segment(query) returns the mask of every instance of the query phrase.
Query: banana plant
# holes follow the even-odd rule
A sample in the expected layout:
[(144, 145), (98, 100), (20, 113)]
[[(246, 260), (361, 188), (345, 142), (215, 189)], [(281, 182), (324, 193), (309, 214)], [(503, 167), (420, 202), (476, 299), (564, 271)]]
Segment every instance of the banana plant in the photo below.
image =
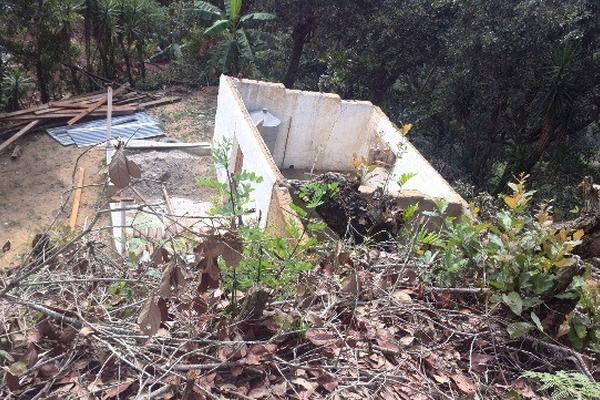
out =
[(196, 0), (195, 4), (194, 13), (198, 18), (213, 24), (203, 32), (208, 37), (213, 37), (222, 39), (213, 49), (213, 53), (209, 64), (221, 72), (236, 75), (241, 72), (251, 72), (255, 71), (254, 52), (246, 31), (247, 25), (254, 21), (267, 21), (275, 19), (275, 15), (264, 12), (257, 12), (241, 15), (243, 0), (224, 0), (225, 8), (224, 10), (205, 1)]

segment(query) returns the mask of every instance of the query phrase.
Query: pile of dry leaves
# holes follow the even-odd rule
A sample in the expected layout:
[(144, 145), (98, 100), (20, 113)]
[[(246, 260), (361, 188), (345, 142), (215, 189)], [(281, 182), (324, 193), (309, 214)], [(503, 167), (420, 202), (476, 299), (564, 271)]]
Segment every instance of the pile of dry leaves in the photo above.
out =
[(196, 248), (196, 261), (187, 263), (164, 248), (158, 248), (151, 261), (132, 268), (108, 255), (104, 247), (84, 237), (46, 263), (44, 267), (14, 284), (12, 290), (3, 290), (1, 351), (5, 383), (0, 391), (2, 398), (200, 399), (231, 398), (255, 399), (270, 398), (332, 399), (371, 398), (396, 399), (505, 398), (510, 391), (525, 398), (538, 398), (526, 382), (516, 379), (524, 369), (572, 367), (577, 354), (559, 346), (532, 348), (531, 338), (511, 343), (503, 333), (502, 322), (483, 312), (473, 293), (425, 289), (416, 282), (417, 271), (395, 255), (374, 250), (352, 256), (340, 247), (300, 282), (295, 299), (275, 301), (267, 292), (263, 302), (243, 301), (266, 291), (256, 287), (240, 299), (241, 309), (248, 303), (252, 312), (231, 315), (231, 305), (220, 290), (216, 258), (222, 255), (230, 266), (239, 261), (239, 245), (232, 234), (210, 237)]
[[(505, 333), (505, 322), (499, 319), (478, 289), (435, 289), (422, 284), (420, 265), (398, 253), (363, 247), (346, 248), (342, 242), (310, 272), (299, 278), (295, 298), (279, 298), (264, 288), (254, 287), (234, 299), (222, 293), (219, 259), (223, 259), (226, 268), (234, 268), (241, 259), (242, 244), (234, 231), (222, 231), (206, 237), (195, 237), (194, 257), (182, 257), (173, 250), (174, 239), (157, 244), (150, 260), (135, 262), (114, 256), (93, 234), (94, 220), (84, 232), (62, 244), (40, 239), (23, 267), (4, 279), (0, 288), (0, 361), (3, 371), (0, 398), (7, 399), (276, 399), (473, 399), (540, 398), (520, 375), (526, 370), (588, 369), (591, 359), (568, 348), (527, 336), (511, 341)], [(109, 173), (120, 190), (140, 175), (137, 168), (119, 153)]]

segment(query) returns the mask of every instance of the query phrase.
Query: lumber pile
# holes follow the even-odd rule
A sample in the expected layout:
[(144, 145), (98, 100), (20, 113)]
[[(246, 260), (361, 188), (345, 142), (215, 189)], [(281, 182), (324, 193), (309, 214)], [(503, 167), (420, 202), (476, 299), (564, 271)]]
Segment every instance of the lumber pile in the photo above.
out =
[[(78, 122), (106, 117), (108, 109), (106, 91), (103, 90), (47, 103), (14, 112), (0, 113), (0, 140), (5, 142), (0, 143), (0, 153), (20, 137), (28, 133), (52, 127), (67, 125), (72, 125)], [(123, 85), (113, 90), (111, 111), (113, 116), (127, 115), (142, 111), (148, 108), (179, 101), (180, 97), (161, 97), (134, 90), (127, 85)]]

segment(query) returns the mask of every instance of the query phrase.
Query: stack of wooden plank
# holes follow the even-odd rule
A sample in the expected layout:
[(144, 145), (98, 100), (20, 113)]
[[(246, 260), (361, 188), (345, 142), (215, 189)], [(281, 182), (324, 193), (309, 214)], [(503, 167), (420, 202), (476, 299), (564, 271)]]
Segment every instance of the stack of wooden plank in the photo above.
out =
[[(103, 90), (40, 105), (18, 111), (6, 113), (0, 113), (0, 140), (6, 139), (0, 145), (0, 153), (7, 148), (20, 137), (27, 133), (51, 127), (66, 125), (72, 125), (80, 121), (102, 118), (106, 118), (108, 109), (108, 103), (107, 91)], [(131, 89), (128, 85), (123, 85), (113, 90), (111, 112), (113, 116), (132, 114), (146, 109), (150, 107), (180, 101), (178, 97), (160, 97)]]

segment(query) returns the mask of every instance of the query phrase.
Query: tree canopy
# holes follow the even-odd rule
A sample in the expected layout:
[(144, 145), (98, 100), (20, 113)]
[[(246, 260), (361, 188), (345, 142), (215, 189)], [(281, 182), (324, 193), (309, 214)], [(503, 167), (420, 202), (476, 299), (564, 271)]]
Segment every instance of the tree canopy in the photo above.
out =
[[(519, 172), (533, 173), (533, 177), (560, 177), (571, 190), (582, 174), (593, 173), (593, 145), (600, 103), (600, 5), (594, 0), (559, 1), (443, 0), (251, 0), (203, 1), (181, 0), (44, 0), (0, 1), (0, 71), (5, 77), (0, 100), (4, 108), (15, 109), (26, 95), (31, 81), (35, 83), (40, 100), (46, 101), (63, 93), (95, 89), (94, 76), (150, 87), (168, 83), (211, 84), (221, 72), (284, 82), (289, 87), (337, 92), (343, 97), (370, 100), (382, 107), (397, 123), (414, 123), (413, 141), (449, 180), (466, 182), (477, 190), (499, 191)], [(147, 76), (148, 65), (163, 72)]]

